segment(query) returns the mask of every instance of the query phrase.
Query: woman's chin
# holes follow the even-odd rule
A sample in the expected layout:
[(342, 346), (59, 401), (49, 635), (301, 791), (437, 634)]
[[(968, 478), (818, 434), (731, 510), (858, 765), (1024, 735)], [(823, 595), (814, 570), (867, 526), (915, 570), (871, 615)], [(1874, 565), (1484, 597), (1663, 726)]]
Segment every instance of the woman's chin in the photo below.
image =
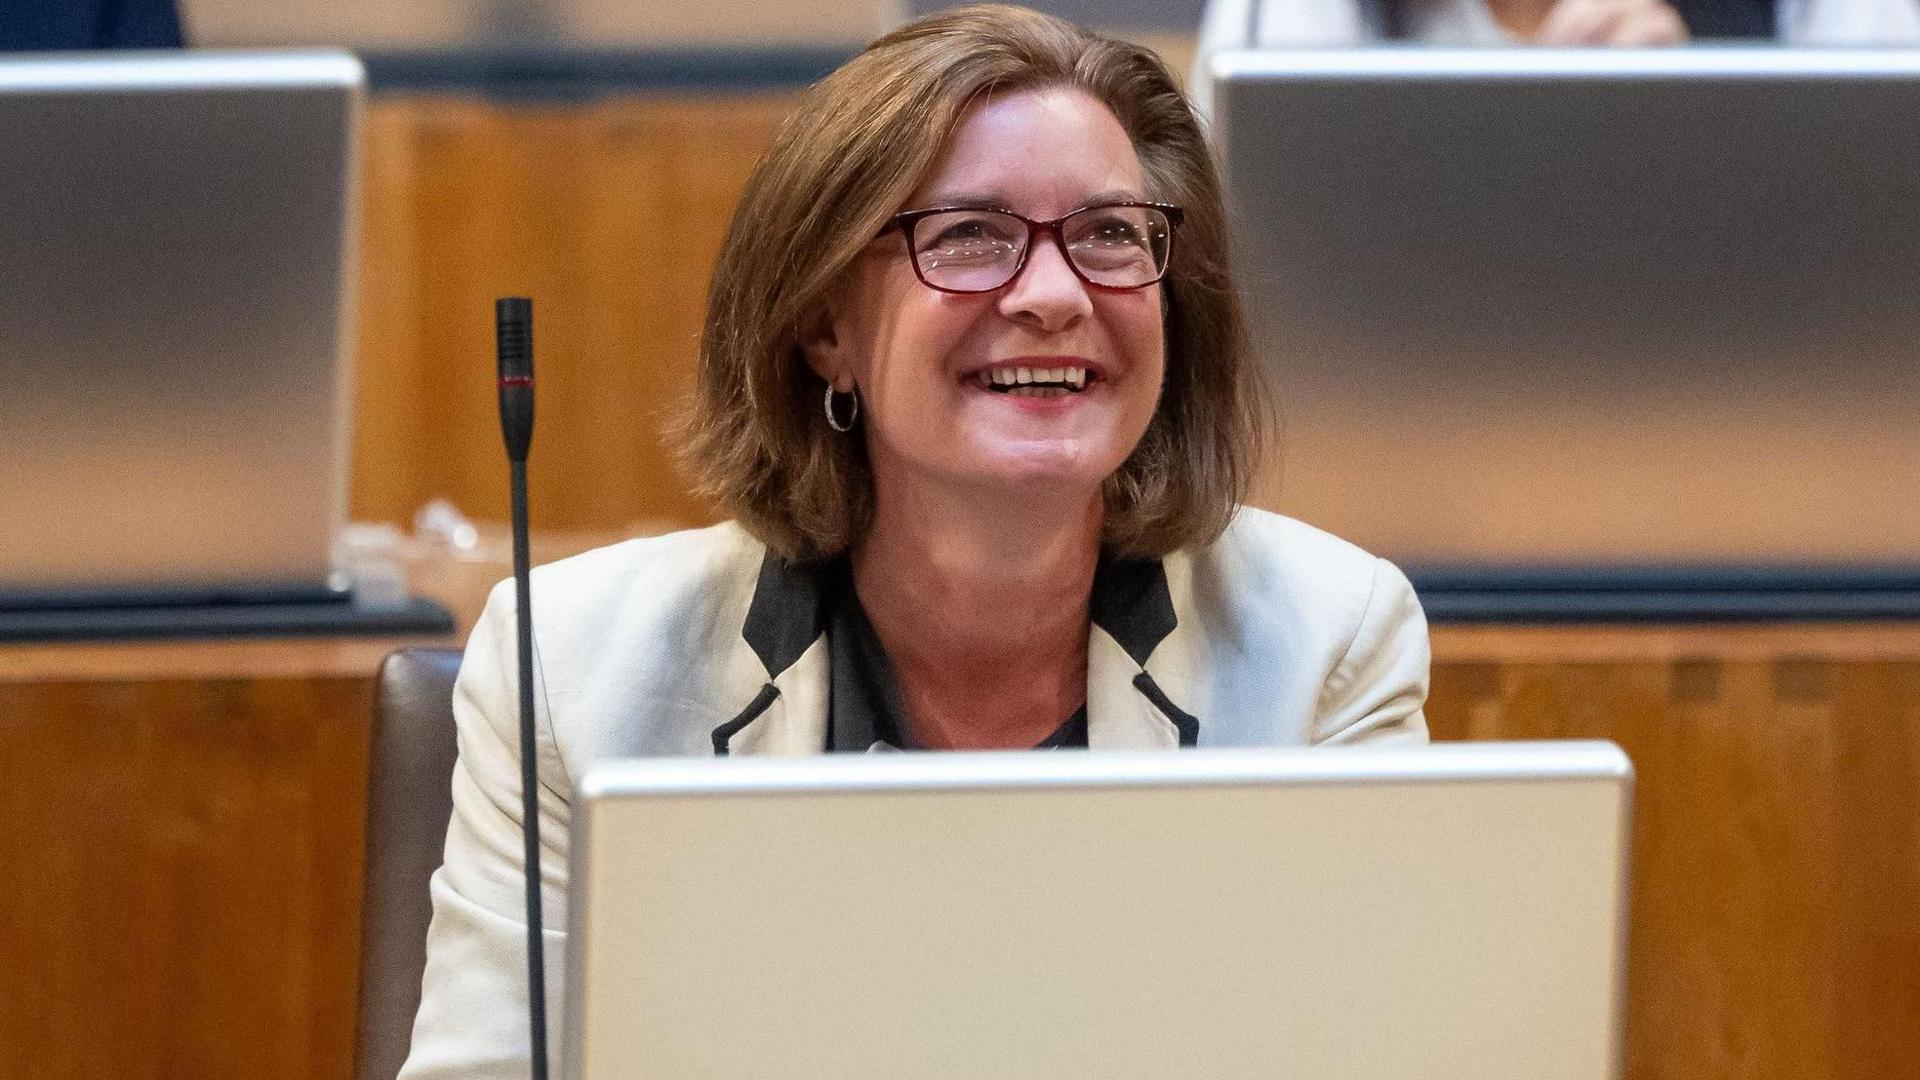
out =
[(1133, 444), (1113, 430), (1036, 432), (1009, 430), (1003, 426), (979, 426), (943, 429), (943, 435), (916, 433), (914, 438), (869, 443), (876, 472), (898, 483), (925, 483), (989, 502), (1030, 502), (1038, 496), (1068, 504), (1096, 496), (1109, 476), (1122, 465)]
[(1044, 440), (1001, 443), (985, 447), (972, 460), (976, 467), (972, 471), (982, 486), (1001, 487), (1021, 492), (1056, 491), (1069, 496), (1097, 490), (1118, 465), (1106, 462), (1109, 455), (1097, 454), (1078, 440)]

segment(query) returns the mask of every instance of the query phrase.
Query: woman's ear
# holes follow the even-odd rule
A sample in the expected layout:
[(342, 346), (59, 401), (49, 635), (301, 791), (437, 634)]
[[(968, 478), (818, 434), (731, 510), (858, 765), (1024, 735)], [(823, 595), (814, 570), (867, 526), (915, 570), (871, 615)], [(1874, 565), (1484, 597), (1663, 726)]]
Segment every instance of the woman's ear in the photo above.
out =
[(852, 375), (841, 344), (837, 319), (833, 303), (821, 304), (801, 325), (798, 344), (810, 368), (821, 378), (836, 389), (844, 390), (849, 387)]

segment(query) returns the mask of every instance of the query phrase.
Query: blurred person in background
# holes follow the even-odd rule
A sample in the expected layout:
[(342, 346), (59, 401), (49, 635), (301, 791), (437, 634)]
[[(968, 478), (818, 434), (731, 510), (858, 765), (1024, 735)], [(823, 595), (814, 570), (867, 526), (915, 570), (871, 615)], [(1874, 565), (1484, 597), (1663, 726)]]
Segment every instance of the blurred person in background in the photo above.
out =
[[(600, 549), (533, 572), (544, 898), (550, 926), (566, 926), (571, 779), (604, 758), (974, 749), (1155, 749), (1424, 741), (1429, 655), (1424, 617), (1407, 579), (1390, 564), (1298, 521), (1239, 505), (1258, 460), (1265, 413), (1228, 257), (1221, 188), (1197, 118), (1156, 54), (1023, 8), (981, 6), (935, 14), (889, 34), (808, 91), (748, 180), (714, 272), (684, 462), (733, 522)], [(524, 1077), (528, 1052), (513, 588), (508, 581), (494, 591), (465, 651), (454, 700), (460, 745), (444, 863), (434, 876), (427, 967), (405, 1080)], [(550, 930), (549, 962), (565, 957), (563, 937)]]
[(1209, 64), (1214, 52), (1232, 49), (1340, 47), (1406, 43), (1459, 47), (1539, 46), (1560, 47), (1665, 47), (1697, 42), (1769, 41), (1797, 46), (1920, 46), (1920, 0), (1209, 0), (1203, 12), (1190, 85), (1194, 105), (1204, 116), (1212, 113), (1213, 82)]
[(0, 52), (49, 51), (76, 51), (102, 49), (180, 48), (184, 44), (181, 24), (174, 0), (0, 0)]
[(1217, 48), (1347, 46), (1386, 42), (1412, 42), (1452, 46), (1656, 46), (1708, 40), (1770, 40), (1790, 45), (1920, 45), (1920, 0), (1210, 0), (1202, 18), (1200, 51), (1203, 55)]

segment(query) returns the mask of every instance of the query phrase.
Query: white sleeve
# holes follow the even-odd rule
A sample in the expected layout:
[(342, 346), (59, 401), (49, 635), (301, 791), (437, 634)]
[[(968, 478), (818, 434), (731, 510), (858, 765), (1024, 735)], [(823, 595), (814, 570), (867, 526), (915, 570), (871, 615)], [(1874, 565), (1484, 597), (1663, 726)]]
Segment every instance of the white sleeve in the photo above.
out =
[[(495, 587), (469, 641), (453, 694), (459, 751), (452, 778), (453, 807), (442, 864), (431, 880), (432, 913), (421, 1002), (401, 1080), (520, 1080), (527, 1075), (530, 1060), (516, 650), (512, 582)], [(536, 709), (540, 738), (542, 895), (550, 1060), (559, 1063), (571, 789), (553, 746), (551, 721)]]
[(1196, 113), (1206, 121), (1211, 121), (1213, 102), (1212, 56), (1218, 52), (1246, 47), (1252, 7), (1258, 0), (1209, 0), (1203, 9), (1192, 70), (1188, 78), (1188, 97)]
[(1253, 0), (1259, 5), (1251, 30), (1253, 47), (1344, 47), (1369, 44), (1374, 38), (1360, 0)]
[(1920, 0), (1781, 0), (1777, 6), (1778, 36), (1785, 44), (1803, 46), (1891, 46), (1920, 44)]
[(1197, 114), (1210, 120), (1213, 115), (1214, 89), (1211, 66), (1212, 55), (1225, 50), (1284, 47), (1342, 47), (1366, 44), (1373, 38), (1359, 0), (1209, 0), (1203, 10), (1192, 72), (1188, 81), (1190, 98)]
[(1316, 745), (1367, 742), (1426, 743), (1428, 735), (1423, 709), (1429, 686), (1431, 654), (1425, 617), (1411, 584), (1395, 565), (1376, 558), (1370, 595), (1357, 631), (1321, 692), (1312, 740)]

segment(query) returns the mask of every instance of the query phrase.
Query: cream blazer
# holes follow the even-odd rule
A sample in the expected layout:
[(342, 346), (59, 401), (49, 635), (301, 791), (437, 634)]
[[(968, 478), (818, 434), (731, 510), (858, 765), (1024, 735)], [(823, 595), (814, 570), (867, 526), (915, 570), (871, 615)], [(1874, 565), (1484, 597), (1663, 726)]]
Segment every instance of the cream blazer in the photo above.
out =
[[(1089, 746), (1096, 749), (1424, 741), (1429, 652), (1425, 619), (1408, 580), (1391, 564), (1293, 519), (1245, 508), (1218, 541), (1201, 550), (1126, 565), (1097, 586), (1090, 628), (1087, 701)], [(823, 752), (827, 726), (829, 665), (818, 591), (734, 524), (604, 547), (536, 570), (532, 576), (545, 926), (565, 927), (570, 807), (574, 780), (597, 761), (632, 756)], [(452, 780), (453, 809), (443, 863), (431, 882), (433, 910), (422, 999), (403, 1080), (504, 1080), (526, 1076), (528, 1055), (513, 587), (505, 581), (494, 590), (471, 636), (455, 690), (459, 753)], [(562, 1060), (565, 933), (546, 932), (551, 1058)]]

